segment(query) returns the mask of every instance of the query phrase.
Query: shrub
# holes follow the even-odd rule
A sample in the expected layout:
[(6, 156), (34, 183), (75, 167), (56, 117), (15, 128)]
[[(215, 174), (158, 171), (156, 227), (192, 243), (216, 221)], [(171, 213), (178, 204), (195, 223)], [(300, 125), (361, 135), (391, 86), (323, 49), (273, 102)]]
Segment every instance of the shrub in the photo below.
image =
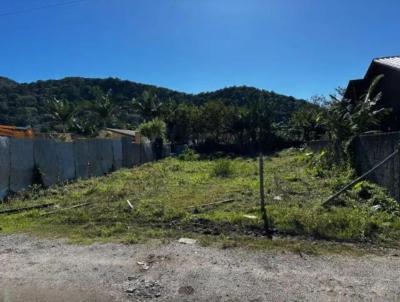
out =
[(186, 148), (178, 157), (179, 160), (186, 161), (194, 161), (199, 159), (199, 155), (195, 150), (188, 148)]
[(227, 178), (228, 177), (232, 176), (234, 173), (234, 168), (231, 161), (230, 161), (226, 159), (223, 159), (216, 161), (213, 171), (214, 176)]
[(392, 214), (400, 215), (400, 206), (398, 202), (394, 199), (389, 196), (387, 190), (384, 189), (375, 184), (371, 183), (367, 181), (362, 181), (354, 186), (350, 192), (353, 196), (368, 206), (372, 208), (376, 211), (385, 211)]
[(157, 118), (150, 121), (143, 123), (139, 125), (139, 130), (142, 135), (148, 138), (153, 142), (158, 138), (162, 138), (165, 142), (166, 138), (166, 126), (165, 122)]

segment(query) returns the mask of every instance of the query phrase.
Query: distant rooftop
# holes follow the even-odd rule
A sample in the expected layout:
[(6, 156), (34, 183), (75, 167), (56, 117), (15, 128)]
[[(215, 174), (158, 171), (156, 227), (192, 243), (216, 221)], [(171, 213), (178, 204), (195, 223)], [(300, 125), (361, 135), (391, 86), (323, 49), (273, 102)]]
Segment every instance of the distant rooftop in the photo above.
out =
[(400, 56), (390, 56), (392, 57), (388, 57), (378, 58), (374, 60), (374, 61), (385, 65), (399, 69), (400, 69)]
[(117, 129), (107, 128), (106, 130), (119, 134), (127, 136), (135, 137), (137, 132), (139, 131), (128, 130), (124, 129)]

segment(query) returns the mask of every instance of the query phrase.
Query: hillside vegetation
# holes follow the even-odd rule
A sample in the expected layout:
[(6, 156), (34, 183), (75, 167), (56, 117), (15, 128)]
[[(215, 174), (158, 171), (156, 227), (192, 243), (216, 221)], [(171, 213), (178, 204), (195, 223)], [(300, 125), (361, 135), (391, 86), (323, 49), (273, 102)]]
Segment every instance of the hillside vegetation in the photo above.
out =
[(294, 98), (250, 87), (232, 87), (212, 92), (195, 95), (183, 93), (164, 88), (111, 78), (103, 79), (95, 79), (74, 77), (57, 80), (39, 81), (31, 83), (19, 83), (6, 78), (0, 78), (0, 124), (11, 124), (19, 126), (31, 125), (39, 129), (46, 130), (51, 129), (51, 118), (48, 106), (48, 101), (56, 98), (65, 100), (77, 106), (84, 104), (89, 101), (98, 101), (100, 96), (111, 92), (113, 105), (118, 106), (118, 118), (114, 122), (114, 126), (125, 127), (135, 127), (142, 119), (131, 105), (132, 99), (139, 99), (145, 91), (156, 95), (158, 100), (163, 103), (170, 102), (195, 104), (200, 105), (212, 100), (221, 100), (225, 105), (245, 106), (261, 98), (270, 105), (272, 109), (276, 108), (276, 121), (287, 120), (294, 110), (305, 104), (305, 102)]
[[(2, 232), (31, 232), (37, 234), (54, 235), (82, 242), (100, 241), (139, 242), (149, 238), (177, 238), (181, 236), (204, 237), (227, 240), (232, 244), (245, 240), (250, 245), (258, 244), (256, 239), (263, 235), (258, 202), (258, 167), (257, 160), (249, 158), (223, 159), (198, 159), (195, 154), (187, 154), (177, 158), (171, 158), (130, 169), (121, 170), (104, 177), (91, 179), (45, 190), (32, 190), (15, 197), (8, 203), (0, 206), (0, 210), (36, 204), (55, 203), (55, 208), (30, 211), (18, 214), (1, 216), (0, 225)], [(310, 153), (289, 150), (266, 158), (265, 170), (268, 215), (277, 234), (283, 236), (294, 235), (306, 238), (351, 242), (396, 243), (400, 237), (399, 205), (380, 188), (367, 182), (361, 183), (344, 195), (333, 206), (321, 207), (322, 201), (349, 180), (353, 171), (345, 169), (332, 169), (323, 173), (318, 168), (318, 157)], [(205, 206), (203, 205), (227, 200), (231, 202)], [(81, 208), (69, 208), (73, 205), (89, 203)], [(263, 241), (272, 244), (276, 241)]]

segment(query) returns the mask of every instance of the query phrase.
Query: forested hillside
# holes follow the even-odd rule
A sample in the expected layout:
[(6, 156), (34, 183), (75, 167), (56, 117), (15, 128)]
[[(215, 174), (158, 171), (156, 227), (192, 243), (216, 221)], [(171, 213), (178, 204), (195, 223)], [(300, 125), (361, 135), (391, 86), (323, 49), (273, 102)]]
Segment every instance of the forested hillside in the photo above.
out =
[(269, 109), (273, 115), (276, 122), (282, 121), (286, 121), (291, 117), (292, 113), (296, 111), (306, 103), (302, 100), (295, 99), (294, 97), (282, 95), (277, 93), (258, 89), (253, 87), (242, 86), (238, 87), (231, 87), (218, 90), (214, 92), (203, 93), (196, 95), (195, 102), (200, 103), (204, 103), (210, 100), (220, 100), (226, 104), (240, 107), (247, 106), (253, 102), (258, 100), (262, 100), (268, 104)]
[(40, 81), (27, 84), (19, 84), (10, 79), (0, 77), (0, 123), (22, 126), (31, 125), (38, 128), (46, 128), (50, 122), (48, 101), (55, 98), (66, 100), (76, 105), (82, 104), (86, 101), (95, 101), (99, 98), (99, 94), (111, 93), (111, 101), (121, 109), (121, 115), (118, 121), (121, 127), (127, 124), (134, 126), (141, 120), (133, 117), (134, 111), (130, 106), (132, 99), (141, 97), (144, 91), (151, 91), (162, 102), (168, 102), (173, 101), (179, 103), (185, 102), (200, 105), (212, 100), (221, 100), (225, 105), (245, 106), (261, 98), (270, 105), (271, 110), (276, 120), (285, 120), (304, 103), (293, 98), (266, 91), (248, 87), (231, 87), (212, 92), (195, 95), (187, 94), (163, 88), (112, 78), (104, 79), (70, 78), (59, 80)]
[[(18, 83), (8, 78), (0, 78), (0, 124), (7, 124), (19, 126), (31, 126), (42, 132), (69, 132), (87, 136), (94, 136), (104, 127), (113, 127), (135, 129), (147, 121), (148, 136), (162, 136), (174, 144), (198, 144), (210, 143), (220, 145), (235, 145), (243, 148), (260, 143), (269, 147), (272, 141), (277, 142), (276, 138), (281, 137), (280, 130), (288, 126), (293, 113), (300, 109), (311, 108), (315, 106), (305, 101), (255, 88), (243, 86), (226, 88), (213, 92), (207, 92), (194, 95), (154, 86), (141, 84), (114, 78), (96, 79), (75, 77), (58, 80), (39, 81), (32, 83)], [(286, 130), (284, 140), (292, 140), (292, 135)]]
[[(171, 99), (182, 101), (190, 98), (190, 96), (170, 90), (117, 79), (96, 79), (74, 78), (67, 78), (60, 80), (37, 81), (37, 82), (25, 84), (19, 84), (7, 78), (0, 78), (0, 123), (5, 124), (11, 124), (21, 126), (31, 125), (37, 128), (46, 128), (50, 122), (48, 102), (56, 98), (65, 100), (70, 102), (77, 106), (82, 104), (86, 101), (96, 101), (99, 95), (107, 93), (109, 90), (112, 94), (112, 102), (116, 105), (122, 107), (127, 107), (133, 98), (140, 96), (145, 90), (155, 90), (159, 98), (164, 100)], [(131, 122), (127, 115), (122, 118), (122, 124)]]

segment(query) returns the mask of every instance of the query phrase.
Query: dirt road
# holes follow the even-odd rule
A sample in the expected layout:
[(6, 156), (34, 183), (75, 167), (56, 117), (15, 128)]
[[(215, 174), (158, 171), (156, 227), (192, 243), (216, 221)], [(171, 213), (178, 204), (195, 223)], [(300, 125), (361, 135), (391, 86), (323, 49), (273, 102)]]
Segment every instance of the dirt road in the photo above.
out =
[(400, 258), (395, 254), (391, 253), (386, 256), (343, 257), (339, 256), (302, 256), (290, 253), (270, 252), (253, 252), (237, 249), (225, 250), (173, 243), (166, 245), (157, 244), (135, 245), (128, 246), (112, 244), (84, 246), (69, 245), (61, 241), (37, 239), (22, 235), (0, 236), (0, 301), (10, 302), (21, 301), (69, 301), (238, 301), (398, 301), (400, 296)]

